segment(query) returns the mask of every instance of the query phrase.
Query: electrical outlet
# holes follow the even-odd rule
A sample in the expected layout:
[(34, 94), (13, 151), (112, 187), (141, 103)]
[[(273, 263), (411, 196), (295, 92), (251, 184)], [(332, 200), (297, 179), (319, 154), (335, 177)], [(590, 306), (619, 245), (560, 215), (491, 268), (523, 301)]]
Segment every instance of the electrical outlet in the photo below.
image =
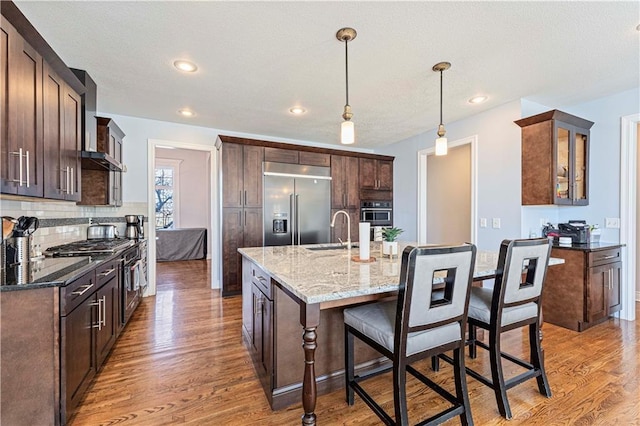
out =
[(492, 228), (497, 229), (499, 229), (501, 226), (501, 222), (500, 218), (493, 218), (492, 221)]
[(608, 228), (614, 228), (619, 229), (620, 227), (620, 218), (605, 218), (605, 227)]
[(480, 227), (482, 228), (486, 228), (487, 226), (487, 218), (480, 218)]

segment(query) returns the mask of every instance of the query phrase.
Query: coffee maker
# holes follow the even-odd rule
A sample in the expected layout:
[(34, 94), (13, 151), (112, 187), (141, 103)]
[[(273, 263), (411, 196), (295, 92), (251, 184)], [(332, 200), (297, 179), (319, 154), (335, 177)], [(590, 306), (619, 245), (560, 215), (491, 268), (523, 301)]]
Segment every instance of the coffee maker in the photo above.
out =
[(125, 215), (126, 225), (126, 229), (125, 234), (126, 238), (139, 240), (144, 238), (144, 226), (143, 228), (144, 220), (144, 215)]

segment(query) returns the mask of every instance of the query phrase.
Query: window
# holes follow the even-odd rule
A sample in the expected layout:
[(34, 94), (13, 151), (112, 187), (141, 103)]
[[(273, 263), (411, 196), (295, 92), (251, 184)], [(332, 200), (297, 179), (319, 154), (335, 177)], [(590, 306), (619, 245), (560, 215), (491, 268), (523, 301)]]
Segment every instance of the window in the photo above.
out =
[(164, 229), (168, 229), (176, 227), (178, 202), (177, 201), (177, 191), (178, 187), (177, 183), (178, 175), (178, 161), (174, 164), (166, 164), (157, 164), (155, 171), (155, 202), (156, 228)]

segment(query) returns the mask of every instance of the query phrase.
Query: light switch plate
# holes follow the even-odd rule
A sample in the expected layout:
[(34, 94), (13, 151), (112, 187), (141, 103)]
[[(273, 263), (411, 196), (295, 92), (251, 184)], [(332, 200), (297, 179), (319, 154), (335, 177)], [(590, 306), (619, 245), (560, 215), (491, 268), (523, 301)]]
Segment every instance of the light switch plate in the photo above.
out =
[(620, 218), (605, 218), (605, 228), (612, 228), (619, 229), (620, 227)]
[(493, 218), (492, 221), (492, 228), (497, 229), (499, 229), (501, 226), (501, 222), (500, 218)]
[(480, 227), (482, 228), (486, 228), (487, 226), (487, 218), (480, 218)]

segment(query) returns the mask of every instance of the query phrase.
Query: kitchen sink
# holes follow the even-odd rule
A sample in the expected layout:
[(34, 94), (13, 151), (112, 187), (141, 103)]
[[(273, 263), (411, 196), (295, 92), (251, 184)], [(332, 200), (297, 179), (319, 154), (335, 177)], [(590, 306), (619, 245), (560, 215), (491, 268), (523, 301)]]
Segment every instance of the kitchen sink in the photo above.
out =
[[(329, 245), (325, 245), (309, 247), (305, 247), (309, 250), (314, 251), (318, 251), (339, 250), (346, 250), (347, 246), (346, 245), (338, 244), (333, 244)], [(358, 248), (358, 244), (353, 244), (352, 242), (351, 247), (352, 248)]]

